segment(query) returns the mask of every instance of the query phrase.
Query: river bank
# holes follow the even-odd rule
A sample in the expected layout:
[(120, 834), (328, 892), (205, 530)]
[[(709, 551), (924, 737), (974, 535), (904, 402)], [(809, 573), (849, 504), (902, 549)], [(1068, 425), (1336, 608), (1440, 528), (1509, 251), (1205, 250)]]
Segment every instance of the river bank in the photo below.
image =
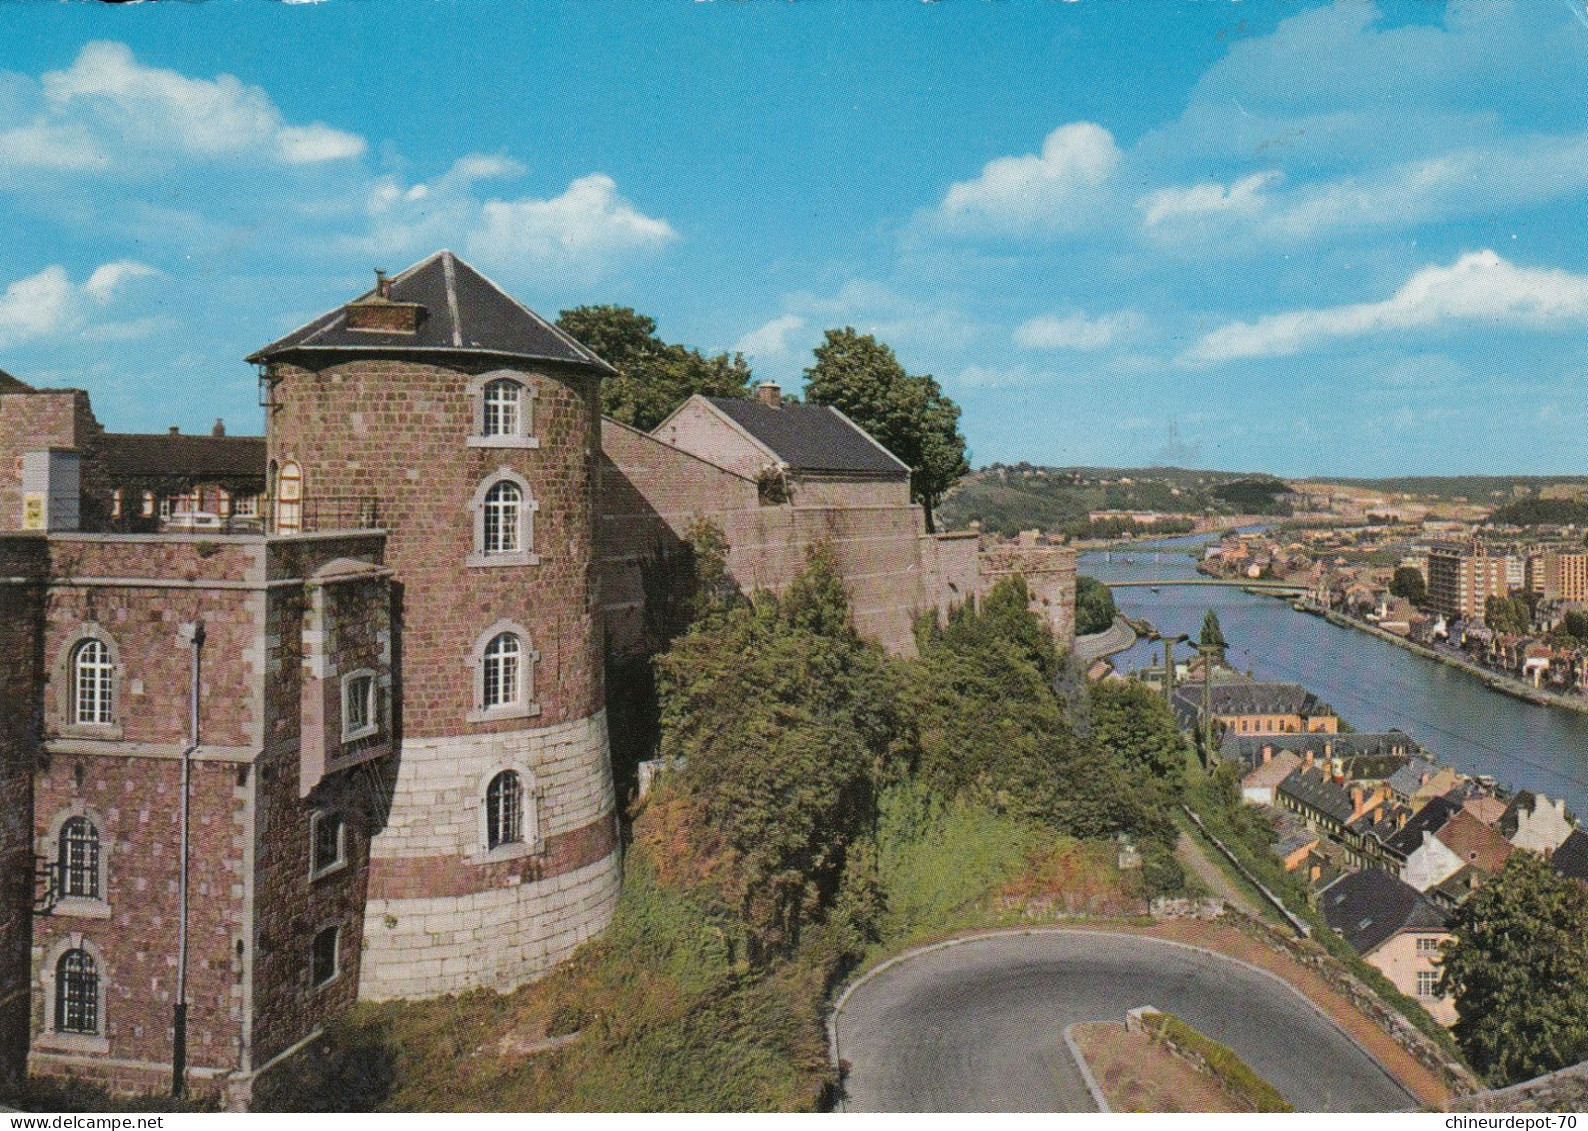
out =
[(1588, 697), (1566, 696), (1537, 688), (1521, 680), (1495, 672), (1469, 660), (1415, 642), (1367, 623), (1318, 606), (1313, 602), (1303, 600), (1293, 606), (1300, 611), (1321, 617), (1338, 626), (1360, 631), (1397, 645), (1411, 652), (1474, 676), (1492, 690), (1540, 706), (1552, 706), (1588, 715)]

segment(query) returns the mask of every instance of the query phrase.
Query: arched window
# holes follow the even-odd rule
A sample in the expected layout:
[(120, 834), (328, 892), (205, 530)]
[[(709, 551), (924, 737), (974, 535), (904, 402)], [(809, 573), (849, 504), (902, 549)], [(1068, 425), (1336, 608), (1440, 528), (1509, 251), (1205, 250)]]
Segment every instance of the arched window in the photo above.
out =
[(73, 654), (71, 667), (72, 689), (72, 721), (80, 725), (110, 724), (113, 720), (113, 686), (114, 664), (109, 648), (103, 641), (91, 638), (79, 644)]
[(58, 875), (61, 897), (100, 899), (100, 840), (98, 830), (88, 818), (79, 816), (68, 819), (61, 828), (58, 851)]
[(523, 434), (521, 407), (524, 387), (517, 381), (501, 377), (488, 383), (484, 387), (483, 422), (482, 434), (487, 437), (508, 436), (515, 437)]
[(96, 964), (86, 950), (74, 948), (62, 954), (56, 965), (55, 1030), (66, 1033), (97, 1034), (99, 1030), (99, 980)]
[(486, 792), (487, 847), (491, 850), (523, 842), (523, 789), (521, 779), (515, 771), (505, 769), (491, 779)]
[(521, 695), (522, 645), (518, 636), (508, 631), (497, 635), (488, 643), (483, 656), (483, 708), (487, 710), (518, 704)]
[(483, 553), (487, 555), (516, 554), (523, 549), (521, 533), (523, 513), (523, 490), (511, 480), (502, 480), (490, 487), (484, 499)]

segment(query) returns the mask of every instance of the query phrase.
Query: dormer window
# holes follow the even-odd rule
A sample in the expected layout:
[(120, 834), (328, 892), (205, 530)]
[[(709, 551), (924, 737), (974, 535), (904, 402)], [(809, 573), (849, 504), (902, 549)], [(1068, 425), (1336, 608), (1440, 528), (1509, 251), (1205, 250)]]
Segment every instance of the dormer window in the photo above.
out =
[(497, 370), (480, 375), (471, 380), (469, 390), (472, 406), (472, 425), (467, 444), (476, 447), (515, 448), (535, 448), (539, 446), (534, 419), (535, 389), (524, 373)]

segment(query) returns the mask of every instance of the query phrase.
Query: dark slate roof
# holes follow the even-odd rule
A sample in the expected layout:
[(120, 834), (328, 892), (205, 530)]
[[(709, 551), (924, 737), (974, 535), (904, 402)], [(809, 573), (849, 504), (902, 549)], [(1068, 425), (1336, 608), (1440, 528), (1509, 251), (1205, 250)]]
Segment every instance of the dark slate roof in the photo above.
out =
[(1409, 797), (1416, 793), (1439, 769), (1438, 764), (1432, 760), (1418, 757), (1411, 760), (1387, 779), (1387, 783), (1392, 791), (1404, 797)]
[(113, 481), (131, 479), (164, 478), (231, 480), (256, 477), (263, 483), (266, 473), (266, 442), (264, 437), (105, 433), (100, 448), (108, 474)]
[(1434, 797), (1422, 806), (1386, 844), (1403, 856), (1408, 856), (1422, 845), (1425, 833), (1435, 833), (1447, 823), (1461, 809), (1461, 805), (1444, 797)]
[[(373, 332), (346, 328), (346, 307), (338, 307), (249, 356), (249, 362), (262, 362), (282, 354), (302, 350), (414, 350), (485, 353), (564, 363), (611, 373), (611, 367), (581, 343), (532, 312), (451, 252), (443, 249), (391, 279), (390, 302), (424, 306), (424, 315), (415, 334)], [(374, 299), (374, 289), (353, 300), (356, 304)]]
[[(1241, 761), (1251, 768), (1261, 763), (1263, 747), (1271, 746), (1275, 753), (1287, 749), (1301, 755), (1310, 752), (1319, 760), (1333, 756), (1349, 758), (1403, 758), (1416, 754), (1423, 748), (1405, 732), (1391, 730), (1381, 734), (1347, 733), (1336, 734), (1318, 733), (1271, 735), (1244, 735), (1228, 731), (1221, 740), (1220, 757), (1227, 761)], [(1363, 776), (1360, 771), (1352, 776)]]
[(1276, 788), (1278, 792), (1343, 823), (1350, 820), (1355, 808), (1349, 793), (1326, 776), (1321, 769), (1315, 767), (1297, 770)]
[(748, 398), (706, 397), (707, 401), (776, 455), (790, 470), (904, 477), (910, 473), (908, 467), (862, 429), (830, 406), (784, 402), (774, 406)]
[[(1282, 715), (1296, 714), (1304, 717), (1331, 713), (1330, 709), (1310, 691), (1298, 684), (1276, 683), (1214, 683), (1210, 696), (1213, 715), (1218, 716)], [(1189, 704), (1192, 710), (1199, 713), (1204, 689), (1198, 686), (1182, 686), (1176, 690), (1176, 698)], [(1292, 736), (1268, 736), (1278, 746), (1286, 744)]]
[(1588, 882), (1588, 835), (1579, 829), (1573, 831), (1551, 856), (1550, 861), (1551, 867), (1561, 875)]
[(1366, 869), (1342, 877), (1322, 892), (1319, 898), (1319, 907), (1330, 927), (1337, 931), (1359, 954), (1368, 955), (1401, 931), (1409, 929), (1439, 930), (1448, 927), (1448, 917), (1442, 909), (1389, 871)]
[(3, 370), (0, 370), (0, 394), (9, 393), (21, 393), (34, 391), (32, 387), (19, 380)]

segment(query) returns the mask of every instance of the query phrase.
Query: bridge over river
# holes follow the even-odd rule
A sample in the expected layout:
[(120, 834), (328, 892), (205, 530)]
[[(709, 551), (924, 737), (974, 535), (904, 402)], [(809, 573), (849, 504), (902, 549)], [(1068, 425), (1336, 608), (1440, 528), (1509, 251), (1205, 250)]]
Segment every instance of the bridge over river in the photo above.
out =
[(1155, 588), (1172, 586), (1193, 587), (1232, 587), (1248, 591), (1284, 595), (1305, 596), (1311, 592), (1311, 587), (1289, 582), (1265, 580), (1205, 578), (1172, 578), (1168, 579), (1139, 579), (1123, 580), (1105, 579), (1109, 589), (1128, 588)]

